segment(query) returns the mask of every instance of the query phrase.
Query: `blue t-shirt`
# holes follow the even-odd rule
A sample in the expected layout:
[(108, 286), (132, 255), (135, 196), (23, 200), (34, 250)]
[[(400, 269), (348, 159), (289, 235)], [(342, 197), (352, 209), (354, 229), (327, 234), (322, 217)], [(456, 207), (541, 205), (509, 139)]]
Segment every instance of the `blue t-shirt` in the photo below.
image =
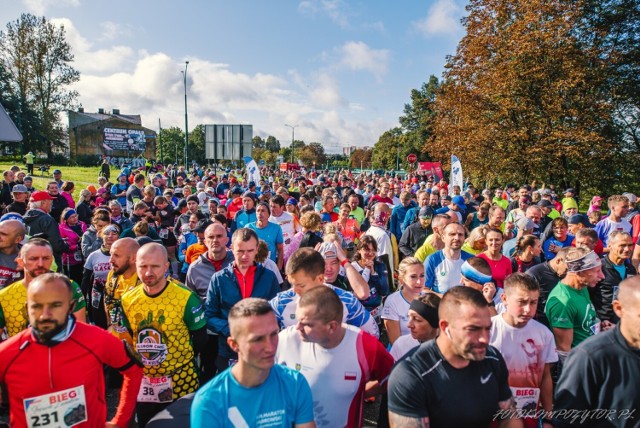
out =
[(556, 257), (556, 253), (549, 251), (549, 247), (553, 244), (558, 247), (566, 247), (571, 246), (572, 240), (573, 242), (574, 236), (568, 235), (565, 241), (560, 241), (553, 236), (545, 240), (542, 247), (545, 258), (548, 261)]
[(227, 369), (202, 387), (195, 395), (191, 408), (190, 422), (192, 428), (238, 427), (243, 426), (260, 428), (265, 427), (291, 427), (297, 424), (305, 424), (314, 420), (312, 393), (307, 381), (299, 372), (280, 365), (274, 365), (266, 381), (257, 387), (249, 388), (240, 385), (231, 373), (231, 368)]
[(274, 223), (268, 222), (266, 227), (262, 228), (258, 228), (256, 221), (250, 223), (245, 226), (255, 231), (260, 239), (266, 242), (267, 245), (270, 252), (270, 258), (275, 262), (277, 262), (277, 257), (276, 244), (283, 244), (284, 242), (282, 230), (280, 225)]

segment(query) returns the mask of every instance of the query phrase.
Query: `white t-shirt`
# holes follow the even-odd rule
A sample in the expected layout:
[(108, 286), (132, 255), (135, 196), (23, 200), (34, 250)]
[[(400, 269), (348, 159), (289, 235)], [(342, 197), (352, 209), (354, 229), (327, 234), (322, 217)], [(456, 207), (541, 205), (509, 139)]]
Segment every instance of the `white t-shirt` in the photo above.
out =
[(558, 362), (558, 357), (554, 337), (549, 328), (534, 320), (530, 320), (527, 325), (521, 328), (512, 327), (504, 320), (503, 315), (497, 315), (492, 318), (490, 338), (490, 344), (498, 349), (503, 356), (509, 372), (509, 384), (519, 409), (539, 401), (539, 392), (545, 364)]
[(387, 297), (384, 304), (381, 315), (381, 318), (390, 320), (399, 321), (400, 327), (400, 336), (410, 334), (410, 331), (407, 326), (409, 317), (408, 312), (410, 308), (410, 303), (405, 299), (400, 290), (398, 290)]
[(289, 245), (296, 232), (297, 232), (294, 227), (294, 221), (293, 217), (289, 212), (283, 211), (281, 215), (277, 217), (271, 215), (268, 220), (273, 223), (280, 225), (283, 234), (284, 246)]
[(342, 324), (346, 329), (345, 335), (340, 344), (333, 348), (327, 349), (315, 343), (303, 342), (295, 326), (289, 327), (279, 333), (279, 342), (275, 360), (277, 364), (282, 364), (292, 369), (298, 370), (307, 380), (312, 391), (315, 421), (318, 426), (331, 427), (360, 426), (358, 421), (362, 416), (363, 396), (365, 383), (373, 378), (371, 373), (380, 372), (390, 371), (392, 362), (390, 357), (384, 358), (381, 353), (387, 354), (380, 343), (374, 345), (371, 341), (378, 342), (373, 336), (366, 334), (356, 327)]
[(420, 345), (420, 342), (412, 337), (410, 333), (399, 337), (393, 344), (391, 348), (390, 353), (396, 362), (401, 358), (408, 352), (414, 348)]

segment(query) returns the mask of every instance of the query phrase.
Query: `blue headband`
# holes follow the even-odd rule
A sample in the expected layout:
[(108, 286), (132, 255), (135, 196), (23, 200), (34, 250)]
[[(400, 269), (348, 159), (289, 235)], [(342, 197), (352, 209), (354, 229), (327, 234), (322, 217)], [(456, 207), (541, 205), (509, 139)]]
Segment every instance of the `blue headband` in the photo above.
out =
[(65, 213), (64, 220), (68, 220), (71, 216), (77, 214), (77, 213), (74, 209), (70, 209)]
[(461, 267), (461, 274), (467, 279), (476, 283), (484, 285), (484, 284), (492, 281), (492, 276), (484, 274), (480, 272), (472, 266), (470, 265), (468, 261), (465, 261)]

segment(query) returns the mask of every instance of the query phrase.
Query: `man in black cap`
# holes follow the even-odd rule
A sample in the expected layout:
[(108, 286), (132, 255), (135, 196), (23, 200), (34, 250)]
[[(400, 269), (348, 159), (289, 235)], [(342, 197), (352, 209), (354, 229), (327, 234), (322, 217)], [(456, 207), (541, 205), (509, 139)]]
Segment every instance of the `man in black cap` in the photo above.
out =
[(432, 208), (428, 206), (423, 206), (418, 213), (418, 221), (413, 223), (405, 229), (399, 243), (399, 250), (403, 257), (412, 257), (424, 242), (427, 236), (433, 232), (431, 228), (431, 221), (434, 214)]

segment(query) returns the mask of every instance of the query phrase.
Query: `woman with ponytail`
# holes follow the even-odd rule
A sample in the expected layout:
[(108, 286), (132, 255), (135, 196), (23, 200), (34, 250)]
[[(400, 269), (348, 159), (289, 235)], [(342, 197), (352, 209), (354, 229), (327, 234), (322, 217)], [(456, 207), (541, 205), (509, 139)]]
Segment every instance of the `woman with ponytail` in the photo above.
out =
[(519, 272), (523, 273), (531, 267), (541, 263), (540, 256), (542, 248), (540, 239), (533, 235), (525, 235), (518, 238), (515, 251), (513, 257), (511, 258), (512, 272)]

